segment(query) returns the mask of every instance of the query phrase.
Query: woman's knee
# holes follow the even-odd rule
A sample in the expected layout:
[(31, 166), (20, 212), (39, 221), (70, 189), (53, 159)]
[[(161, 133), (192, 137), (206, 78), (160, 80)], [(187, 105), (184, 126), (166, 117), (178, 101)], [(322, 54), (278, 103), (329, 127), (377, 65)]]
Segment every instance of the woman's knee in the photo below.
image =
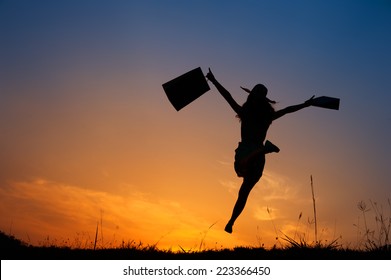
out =
[(251, 188), (255, 186), (256, 183), (260, 180), (261, 176), (257, 176), (259, 175), (255, 176), (249, 176), (245, 178), (244, 177), (243, 184), (245, 184), (251, 186)]
[(247, 181), (245, 180), (242, 185), (239, 191), (239, 196), (243, 196), (247, 197), (256, 183), (256, 181)]

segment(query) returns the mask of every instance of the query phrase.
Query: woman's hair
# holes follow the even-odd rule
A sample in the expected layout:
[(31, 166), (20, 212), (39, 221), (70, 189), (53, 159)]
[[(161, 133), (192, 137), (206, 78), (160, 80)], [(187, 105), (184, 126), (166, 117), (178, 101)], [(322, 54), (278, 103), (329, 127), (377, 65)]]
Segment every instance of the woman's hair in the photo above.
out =
[(253, 120), (266, 121), (272, 123), (272, 117), (275, 111), (274, 107), (271, 105), (277, 103), (271, 100), (266, 97), (267, 93), (267, 88), (261, 84), (257, 84), (251, 91), (248, 97), (246, 102), (242, 106), (241, 114), (236, 115), (241, 121), (248, 118)]

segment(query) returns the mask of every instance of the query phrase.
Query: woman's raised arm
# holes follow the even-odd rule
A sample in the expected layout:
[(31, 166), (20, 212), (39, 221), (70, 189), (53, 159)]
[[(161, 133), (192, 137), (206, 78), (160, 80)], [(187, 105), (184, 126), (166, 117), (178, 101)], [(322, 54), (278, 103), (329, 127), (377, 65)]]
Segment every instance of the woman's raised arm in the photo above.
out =
[(283, 109), (279, 110), (274, 113), (273, 120), (275, 120), (283, 116), (288, 113), (292, 113), (302, 109), (308, 107), (312, 105), (312, 101), (315, 96), (312, 96), (311, 98), (304, 102), (304, 103), (287, 107)]
[(209, 72), (207, 73), (206, 77), (209, 81), (213, 83), (216, 88), (224, 98), (229, 104), (234, 111), (239, 115), (242, 107), (235, 101), (230, 93), (218, 82), (209, 68)]

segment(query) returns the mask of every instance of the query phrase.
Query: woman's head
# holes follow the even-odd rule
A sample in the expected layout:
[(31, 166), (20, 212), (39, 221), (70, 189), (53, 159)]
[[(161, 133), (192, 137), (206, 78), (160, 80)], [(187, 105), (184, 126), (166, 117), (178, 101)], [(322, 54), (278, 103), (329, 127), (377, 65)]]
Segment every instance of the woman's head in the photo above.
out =
[(258, 84), (254, 86), (250, 93), (250, 95), (256, 95), (262, 97), (266, 97), (268, 90), (263, 84)]
[(268, 92), (268, 89), (262, 84), (258, 84), (253, 87), (253, 89), (248, 93), (250, 93), (248, 98), (254, 100), (256, 103), (256, 99), (258, 102), (262, 102), (267, 101), (268, 103), (275, 104), (276, 102), (271, 100), (266, 97)]
[(277, 102), (271, 100), (266, 97), (268, 90), (263, 84), (256, 84), (251, 91), (245, 88), (241, 88), (249, 93), (247, 100), (243, 105), (243, 116), (239, 116), (241, 120), (244, 117), (256, 118), (269, 119), (275, 111), (272, 105)]

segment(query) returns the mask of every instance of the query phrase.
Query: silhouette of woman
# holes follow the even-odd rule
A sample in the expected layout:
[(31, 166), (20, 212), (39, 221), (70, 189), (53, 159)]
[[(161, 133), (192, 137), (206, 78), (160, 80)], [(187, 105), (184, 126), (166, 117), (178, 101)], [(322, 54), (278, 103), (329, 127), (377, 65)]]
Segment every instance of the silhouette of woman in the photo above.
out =
[(235, 151), (235, 157), (234, 168), (238, 176), (243, 178), (243, 182), (240, 188), (237, 200), (233, 209), (232, 215), (225, 228), (225, 232), (232, 233), (232, 228), (236, 220), (243, 210), (250, 192), (262, 175), (265, 163), (265, 154), (275, 152), (279, 152), (279, 148), (268, 141), (265, 142), (267, 131), (272, 122), (288, 113), (291, 113), (312, 105), (313, 96), (308, 100), (301, 104), (290, 106), (281, 110), (275, 111), (272, 105), (276, 103), (266, 97), (268, 90), (263, 84), (257, 84), (251, 91), (245, 88), (241, 88), (249, 93), (247, 101), (241, 106), (236, 102), (228, 91), (218, 82), (209, 68), (209, 71), (206, 76), (209, 81), (213, 83), (216, 88), (236, 113), (241, 122), (241, 141)]

